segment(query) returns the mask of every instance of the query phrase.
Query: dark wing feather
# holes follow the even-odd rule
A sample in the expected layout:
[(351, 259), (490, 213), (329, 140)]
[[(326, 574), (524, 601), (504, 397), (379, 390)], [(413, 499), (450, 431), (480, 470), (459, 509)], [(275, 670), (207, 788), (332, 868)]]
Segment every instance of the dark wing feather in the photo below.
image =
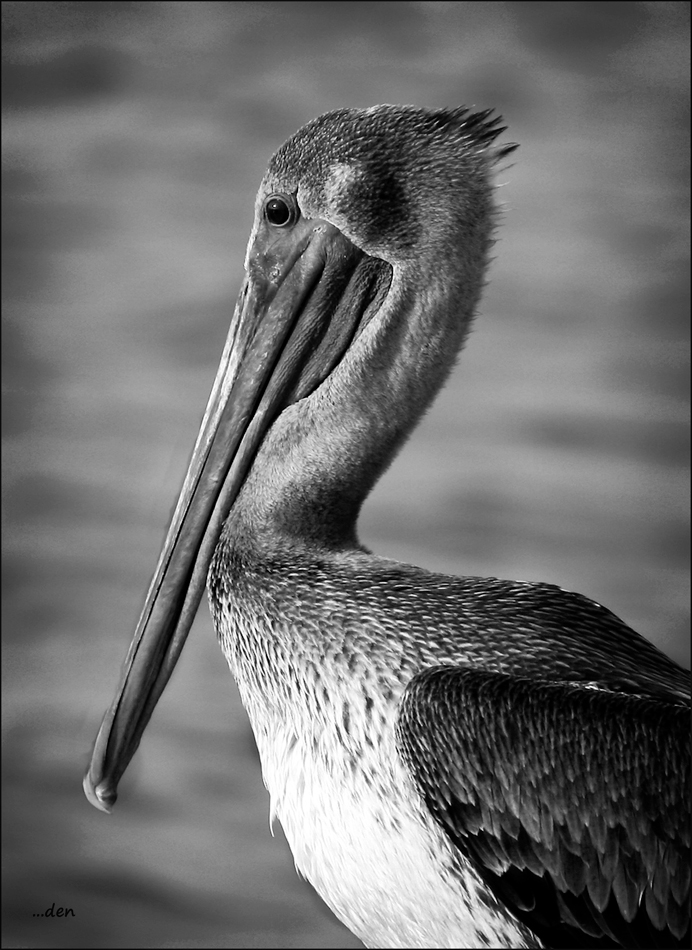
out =
[(416, 676), (405, 691), (397, 725), (398, 746), (430, 811), (500, 900), (551, 947), (617, 946), (648, 947), (690, 946), (690, 721), (687, 707), (647, 698), (455, 667), (437, 667)]

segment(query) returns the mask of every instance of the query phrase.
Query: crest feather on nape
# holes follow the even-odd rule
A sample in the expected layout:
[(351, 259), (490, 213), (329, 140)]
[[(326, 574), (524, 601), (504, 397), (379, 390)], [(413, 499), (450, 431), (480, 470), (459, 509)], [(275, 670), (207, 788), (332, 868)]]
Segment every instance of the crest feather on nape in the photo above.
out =
[[(502, 124), (503, 120), (502, 115), (494, 115), (493, 108), (474, 113), (467, 107), (463, 106), (452, 109), (445, 109), (437, 110), (436, 114), (446, 125), (455, 127), (459, 135), (470, 141), (479, 148), (488, 148), (493, 144), (500, 134), (506, 131), (507, 127)], [(492, 156), (494, 161), (498, 161), (510, 154), (519, 147), (517, 143), (509, 143), (495, 148)]]

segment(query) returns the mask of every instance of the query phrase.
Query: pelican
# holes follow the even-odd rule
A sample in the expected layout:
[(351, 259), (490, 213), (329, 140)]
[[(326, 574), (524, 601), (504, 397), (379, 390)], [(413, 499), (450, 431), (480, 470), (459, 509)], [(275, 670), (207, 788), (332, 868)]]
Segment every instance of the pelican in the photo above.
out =
[(84, 789), (91, 803), (106, 811), (174, 667), (207, 583), (214, 625), (254, 731), (273, 818), (282, 824), (298, 869), (342, 921), (369, 947), (501, 947), (668, 946), (689, 944), (689, 683), (683, 670), (599, 603), (549, 584), (441, 575), (377, 556), (359, 543), (356, 525), (361, 504), (445, 381), (466, 337), (480, 296), (495, 225), (494, 176), (497, 164), (517, 146), (497, 144), (502, 120), (487, 111), (384, 106), (328, 112), (305, 125), (275, 153), (260, 186), (245, 263), (245, 277), (212, 393), (117, 692), (98, 734)]

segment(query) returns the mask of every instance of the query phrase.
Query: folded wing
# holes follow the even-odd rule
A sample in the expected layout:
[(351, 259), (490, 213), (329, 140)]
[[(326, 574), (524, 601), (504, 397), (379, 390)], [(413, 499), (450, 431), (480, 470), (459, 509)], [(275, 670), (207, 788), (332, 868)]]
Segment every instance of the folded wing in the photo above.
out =
[(456, 667), (436, 667), (414, 677), (403, 698), (397, 726), (399, 748), (431, 813), (483, 878), (489, 889), (548, 946), (690, 946), (690, 715), (687, 706), (566, 683), (552, 683)]

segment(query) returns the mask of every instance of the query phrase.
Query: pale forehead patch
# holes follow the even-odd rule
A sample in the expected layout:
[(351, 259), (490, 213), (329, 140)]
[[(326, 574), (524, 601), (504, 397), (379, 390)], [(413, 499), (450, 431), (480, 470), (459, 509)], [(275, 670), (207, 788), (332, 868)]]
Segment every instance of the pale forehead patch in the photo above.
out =
[(364, 172), (359, 163), (336, 163), (330, 166), (325, 185), (325, 201), (330, 211), (337, 212), (344, 203), (344, 199), (352, 185), (363, 177)]

